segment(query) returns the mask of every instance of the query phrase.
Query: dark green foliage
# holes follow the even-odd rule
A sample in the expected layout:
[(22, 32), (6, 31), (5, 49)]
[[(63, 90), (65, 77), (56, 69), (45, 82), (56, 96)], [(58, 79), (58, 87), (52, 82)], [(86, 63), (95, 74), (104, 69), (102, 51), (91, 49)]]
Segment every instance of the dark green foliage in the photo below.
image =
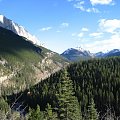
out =
[(80, 118), (80, 111), (77, 99), (74, 95), (76, 94), (74, 92), (72, 80), (69, 79), (68, 74), (66, 70), (64, 70), (64, 71), (60, 73), (60, 77), (58, 85), (59, 87), (57, 97), (57, 104), (58, 108), (57, 109), (59, 110), (57, 110), (59, 118), (65, 120), (80, 120), (81, 116)]
[[(48, 102), (50, 104), (52, 109), (52, 113), (55, 113), (56, 119), (66, 119), (66, 118), (70, 119), (69, 116), (73, 119), (75, 119), (71, 117), (78, 117), (81, 112), (83, 117), (82, 119), (87, 119), (86, 116), (90, 117), (93, 116), (97, 118), (97, 111), (99, 114), (99, 118), (100, 118), (106, 113), (107, 109), (107, 108), (111, 108), (111, 113), (114, 113), (115, 110), (115, 116), (120, 116), (120, 57), (112, 57), (114, 58), (98, 59), (94, 60), (82, 61), (78, 63), (71, 64), (71, 65), (67, 67), (67, 70), (61, 70), (58, 72), (51, 75), (50, 77), (29, 89), (30, 93), (32, 94), (28, 96), (26, 90), (24, 94), (24, 96), (22, 100), (26, 102), (28, 106), (30, 106), (34, 107), (38, 104), (40, 105), (41, 109), (41, 111), (47, 111), (46, 108), (50, 110), (50, 114), (47, 116), (51, 115), (51, 110), (46, 107)], [(82, 118), (74, 118), (76, 119), (80, 119)], [(91, 98), (93, 98), (92, 102)]]
[[(93, 60), (85, 61), (71, 65), (68, 69), (69, 72), (72, 80), (74, 80), (76, 84), (75, 83), (76, 88), (76, 94), (78, 98), (79, 102), (80, 100), (82, 104), (82, 110), (84, 110), (84, 106), (87, 106), (89, 98), (93, 95), (98, 110), (101, 111), (101, 110), (105, 112), (107, 104), (109, 107), (113, 107), (114, 105), (114, 108), (117, 114), (119, 114), (120, 109), (117, 107), (120, 106), (120, 105), (117, 101), (119, 96), (119, 100), (120, 98), (120, 96), (117, 91), (119, 91), (120, 79), (120, 58), (118, 57), (114, 57), (116, 58), (112, 58)], [(78, 89), (80, 92), (77, 91)]]
[(43, 120), (43, 115), (40, 110), (40, 109), (38, 105), (36, 110), (34, 109), (30, 109), (29, 112), (29, 116), (28, 120)]

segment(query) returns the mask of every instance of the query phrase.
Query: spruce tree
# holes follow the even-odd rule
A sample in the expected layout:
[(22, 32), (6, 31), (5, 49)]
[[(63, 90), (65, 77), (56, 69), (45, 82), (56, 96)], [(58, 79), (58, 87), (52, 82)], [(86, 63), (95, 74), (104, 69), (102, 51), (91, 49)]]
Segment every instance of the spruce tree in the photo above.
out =
[(40, 110), (40, 108), (37, 104), (37, 109), (36, 110), (34, 109), (30, 109), (29, 112), (29, 116), (28, 120), (43, 120), (43, 115)]
[(46, 110), (46, 114), (45, 115), (47, 116), (45, 116), (47, 120), (59, 120), (57, 118), (57, 114), (55, 112), (54, 114), (51, 106), (48, 102)]
[(68, 74), (66, 70), (64, 70), (64, 71), (60, 73), (59, 86), (58, 84), (59, 88), (57, 96), (56, 94), (57, 98), (58, 102), (57, 100), (58, 106), (57, 104), (58, 110), (58, 117), (62, 120), (82, 120), (81, 113), (78, 101), (76, 97), (75, 98), (75, 94), (72, 81), (68, 76)]
[(95, 107), (95, 104), (93, 98), (91, 98), (88, 108), (87, 119), (88, 120), (98, 120), (98, 115), (97, 111)]

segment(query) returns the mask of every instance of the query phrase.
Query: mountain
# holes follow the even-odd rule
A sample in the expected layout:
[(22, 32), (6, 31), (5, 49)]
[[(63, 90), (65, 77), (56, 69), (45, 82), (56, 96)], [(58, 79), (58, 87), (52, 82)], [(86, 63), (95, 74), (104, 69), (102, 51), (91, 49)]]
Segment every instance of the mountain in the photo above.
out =
[(88, 51), (81, 48), (76, 48), (78, 49), (73, 48), (69, 48), (71, 49), (68, 49), (61, 54), (62, 56), (67, 58), (68, 60), (73, 61), (77, 61), (81, 59), (83, 60), (84, 59), (89, 59), (94, 57), (94, 55)]
[(10, 30), (5, 29), (2, 27), (0, 27), (0, 84), (2, 91), (2, 92), (11, 93), (11, 91), (17, 91), (22, 90), (38, 82), (47, 77), (51, 74), (59, 70), (68, 64), (68, 61), (58, 54), (41, 46), (39, 46), (30, 41), (26, 41), (26, 38), (20, 36), (16, 34)]
[(99, 53), (95, 53), (94, 56), (100, 58), (98, 57), (103, 57), (104, 55), (104, 53), (102, 52), (97, 52)]
[(73, 48), (69, 48), (71, 49), (68, 49), (61, 54), (61, 55), (71, 61), (76, 61), (89, 59), (94, 58), (100, 58), (109, 57), (116, 56), (120, 56), (120, 49), (114, 49), (105, 53), (101, 52), (96, 53), (92, 53), (88, 51), (81, 48), (76, 48), (78, 49)]
[(120, 49), (114, 49), (110, 51), (105, 54), (104, 57), (105, 57), (118, 56), (120, 56)]
[(40, 43), (38, 39), (34, 36), (32, 35), (26, 30), (25, 29), (24, 27), (19, 25), (11, 20), (2, 15), (0, 15), (0, 26), (4, 28), (12, 31), (17, 34), (17, 35), (22, 36), (28, 39), (25, 39), (29, 41), (30, 41), (35, 44), (40, 45)]
[(95, 56), (96, 57), (102, 58), (105, 57), (109, 57), (116, 56), (120, 56), (120, 49), (114, 49), (105, 53), (101, 52), (96, 53)]

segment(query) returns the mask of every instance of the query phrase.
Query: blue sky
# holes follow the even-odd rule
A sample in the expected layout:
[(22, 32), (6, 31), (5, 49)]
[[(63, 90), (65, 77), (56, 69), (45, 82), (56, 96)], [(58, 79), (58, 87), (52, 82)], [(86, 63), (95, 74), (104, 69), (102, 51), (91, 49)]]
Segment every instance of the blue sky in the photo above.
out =
[(119, 15), (120, 7), (120, 0), (0, 0), (0, 14), (4, 15), (8, 18), (25, 27), (31, 34), (36, 35), (42, 44), (46, 47), (56, 52), (61, 53), (65, 50), (69, 48), (72, 48), (81, 47), (90, 51), (94, 53), (99, 51), (103, 51), (105, 52), (112, 49), (116, 48), (120, 48), (120, 13)]

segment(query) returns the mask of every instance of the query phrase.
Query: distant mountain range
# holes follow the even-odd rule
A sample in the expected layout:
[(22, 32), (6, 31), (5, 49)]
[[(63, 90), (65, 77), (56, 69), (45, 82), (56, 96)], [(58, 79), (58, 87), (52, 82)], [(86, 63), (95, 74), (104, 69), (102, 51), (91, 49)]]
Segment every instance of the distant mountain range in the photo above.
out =
[[(79, 47), (80, 48), (74, 49), (76, 48), (71, 48), (62, 53), (61, 55), (71, 61), (78, 61), (82, 59), (82, 60), (86, 59), (97, 58), (95, 57), (100, 58), (114, 56), (120, 56), (120, 49), (114, 49), (110, 51), (109, 51), (106, 53), (101, 52), (95, 53), (94, 54), (87, 50), (85, 50)], [(0, 27), (2, 27), (6, 29), (10, 30), (16, 34), (20, 36), (25, 37), (23, 38), (27, 41), (29, 41), (36, 45), (41, 46), (41, 44), (37, 38), (29, 33), (23, 26), (19, 25), (11, 20), (2, 15), (0, 15)]]
[(105, 53), (101, 52), (95, 53), (90, 53), (90, 51), (85, 50), (81, 48), (75, 48), (77, 49), (73, 48), (69, 48), (71, 49), (68, 49), (61, 54), (61, 55), (65, 57), (69, 60), (72, 61), (77, 61), (81, 60), (85, 59), (83, 60), (94, 58), (101, 58), (115, 56), (120, 56), (120, 49), (114, 49)]
[(120, 56), (120, 49), (114, 49), (112, 50), (111, 50), (105, 53), (101, 52), (95, 53), (94, 56), (97, 57), (101, 57), (99, 58), (106, 57), (119, 56)]

